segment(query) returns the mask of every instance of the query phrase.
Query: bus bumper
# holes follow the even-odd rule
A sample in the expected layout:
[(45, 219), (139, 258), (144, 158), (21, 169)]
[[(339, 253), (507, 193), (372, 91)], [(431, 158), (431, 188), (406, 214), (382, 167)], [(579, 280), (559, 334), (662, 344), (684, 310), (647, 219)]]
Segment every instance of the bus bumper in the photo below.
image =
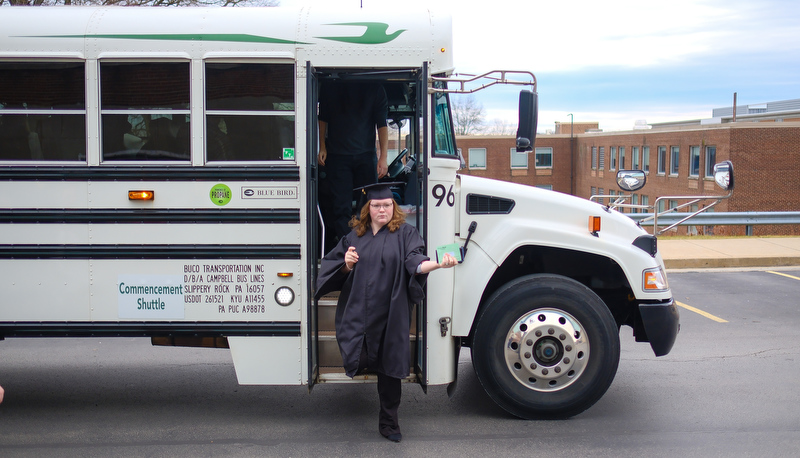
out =
[[(680, 329), (679, 314), (674, 299), (671, 298), (666, 301), (657, 303), (639, 303), (639, 309), (640, 317), (645, 336), (656, 356), (663, 356), (669, 353), (675, 342), (678, 333)], [(637, 336), (637, 341), (640, 340)]]

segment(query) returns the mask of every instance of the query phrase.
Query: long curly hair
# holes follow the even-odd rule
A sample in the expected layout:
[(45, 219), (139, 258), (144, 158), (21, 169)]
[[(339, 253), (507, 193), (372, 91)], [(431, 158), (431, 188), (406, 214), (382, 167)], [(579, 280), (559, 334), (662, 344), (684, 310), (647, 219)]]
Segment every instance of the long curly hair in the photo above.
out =
[[(359, 237), (363, 236), (371, 226), (370, 207), (371, 200), (369, 200), (362, 208), (359, 215), (354, 216), (349, 222), (349, 226), (354, 229)], [(393, 213), (391, 218), (387, 225), (390, 232), (394, 232), (406, 221), (406, 213), (402, 210), (397, 202), (393, 200)]]

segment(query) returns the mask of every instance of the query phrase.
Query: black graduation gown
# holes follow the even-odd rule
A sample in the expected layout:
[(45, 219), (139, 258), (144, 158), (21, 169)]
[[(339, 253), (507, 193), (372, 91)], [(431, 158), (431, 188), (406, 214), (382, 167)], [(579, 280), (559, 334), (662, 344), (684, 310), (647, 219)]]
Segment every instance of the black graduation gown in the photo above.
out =
[[(317, 297), (337, 290), (341, 291), (336, 310), (336, 334), (346, 374), (352, 378), (358, 370), (362, 347), (366, 338), (368, 368), (394, 378), (406, 378), (409, 374), (410, 363), (409, 340), (410, 315), (413, 305), (424, 299), (423, 287), (428, 274), (416, 275), (416, 270), (420, 263), (430, 258), (424, 255), (424, 242), (415, 227), (404, 223), (397, 231), (391, 233), (385, 225), (374, 236), (369, 228), (366, 234), (359, 238), (353, 230), (342, 241), (322, 259), (317, 285)], [(360, 258), (350, 273), (341, 272), (344, 262), (344, 256), (350, 246), (354, 246)]]

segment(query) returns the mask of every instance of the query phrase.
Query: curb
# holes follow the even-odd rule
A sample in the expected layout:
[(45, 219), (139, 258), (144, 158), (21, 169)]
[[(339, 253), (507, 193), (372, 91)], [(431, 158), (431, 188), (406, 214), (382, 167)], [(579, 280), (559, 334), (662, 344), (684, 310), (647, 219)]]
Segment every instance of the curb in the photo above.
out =
[(726, 258), (696, 259), (664, 259), (665, 267), (669, 269), (702, 268), (724, 268), (728, 267), (732, 268), (741, 267), (767, 267), (790, 266), (800, 266), (800, 257), (745, 257), (743, 258)]

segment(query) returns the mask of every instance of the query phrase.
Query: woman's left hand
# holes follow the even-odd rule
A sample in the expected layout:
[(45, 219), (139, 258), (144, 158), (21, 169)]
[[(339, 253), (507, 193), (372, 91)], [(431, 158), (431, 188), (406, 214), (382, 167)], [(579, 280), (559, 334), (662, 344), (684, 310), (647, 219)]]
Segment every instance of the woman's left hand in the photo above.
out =
[(451, 254), (447, 253), (445, 253), (442, 260), (439, 264), (439, 267), (445, 268), (449, 268), (454, 266), (458, 263), (455, 258)]

